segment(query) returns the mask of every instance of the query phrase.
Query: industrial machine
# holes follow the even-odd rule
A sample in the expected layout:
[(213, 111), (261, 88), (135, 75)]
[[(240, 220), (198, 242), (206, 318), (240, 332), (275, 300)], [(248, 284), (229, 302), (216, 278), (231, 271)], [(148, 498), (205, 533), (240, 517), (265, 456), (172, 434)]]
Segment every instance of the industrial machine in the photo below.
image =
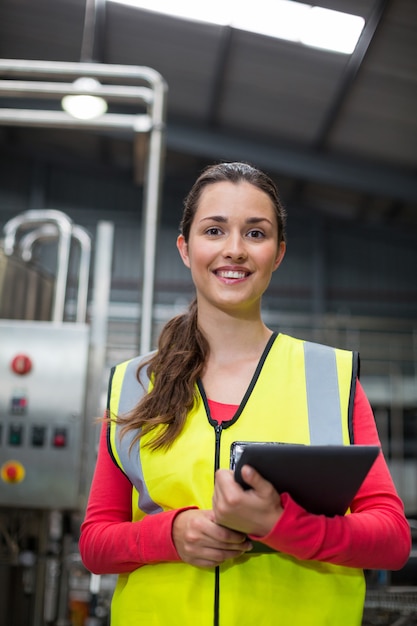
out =
[[(95, 435), (94, 420), (102, 411), (100, 399), (104, 362), (106, 301), (109, 291), (112, 242), (112, 223), (98, 223), (94, 250), (100, 258), (100, 275), (95, 277), (90, 317), (87, 321), (91, 241), (90, 235), (63, 213), (53, 210), (31, 210), (15, 217), (4, 226), (0, 257), (0, 582), (0, 626), (40, 626), (46, 624), (74, 624), (71, 614), (71, 584), (79, 599), (80, 575), (83, 571), (81, 587), (91, 583), (90, 578), (82, 569), (75, 546), (80, 513), (83, 509), (95, 458)], [(72, 310), (68, 299), (70, 256), (77, 246), (78, 250), (77, 286)], [(52, 268), (41, 267), (34, 259), (34, 250), (46, 244), (55, 248), (56, 256)]]
[[(105, 394), (107, 331), (113, 239), (113, 223), (101, 221), (92, 237), (60, 211), (35, 209), (14, 217), (4, 227), (0, 250), (0, 626), (101, 626), (107, 623), (109, 598), (114, 586), (114, 578), (92, 576), (83, 568), (77, 549), (78, 529), (85, 506), (96, 455), (96, 442), (99, 429), (95, 419), (102, 416)], [(97, 133), (122, 131), (132, 136), (134, 181), (143, 187), (142, 218), (142, 293), (140, 311), (140, 353), (149, 352), (152, 334), (156, 240), (164, 148), (167, 85), (161, 75), (151, 68), (86, 62), (74, 63), (31, 60), (0, 59), (1, 92), (22, 106), (0, 109), (0, 126), (72, 129)], [(94, 119), (77, 119), (55, 106), (63, 95), (97, 95), (117, 107), (117, 114), (109, 111)], [(96, 18), (94, 14), (86, 22), (84, 38), (87, 48), (93, 39), (89, 28)], [(52, 247), (55, 255), (44, 264), (41, 252)], [(80, 87), (77, 79), (90, 77), (90, 87)], [(92, 280), (90, 274), (90, 248), (94, 250)], [(46, 110), (33, 105), (35, 100), (41, 100)], [(77, 270), (74, 282), (74, 257)]]
[[(114, 585), (114, 578), (90, 575), (83, 567), (77, 549), (79, 525), (84, 511), (95, 460), (98, 426), (94, 419), (103, 413), (107, 372), (106, 367), (107, 331), (113, 239), (113, 223), (98, 222), (96, 234), (91, 236), (60, 211), (35, 209), (14, 217), (3, 227), (3, 239), (0, 244), (0, 626), (101, 626), (107, 623), (109, 601)], [(132, 136), (134, 181), (143, 186), (142, 220), (142, 293), (140, 311), (140, 353), (150, 350), (152, 332), (156, 239), (164, 148), (167, 85), (161, 75), (151, 68), (86, 62), (76, 63), (0, 59), (1, 94), (10, 94), (21, 108), (0, 108), (0, 125), (68, 129), (98, 132), (124, 131)], [(117, 105), (118, 113), (106, 112), (98, 118), (81, 120), (48, 105), (66, 95), (86, 92)], [(38, 263), (35, 253), (52, 248), (56, 252), (52, 262)], [(94, 89), (77, 87), (76, 80), (86, 76), (94, 79)], [(90, 275), (90, 246), (94, 250), (92, 282)], [(45, 104), (45, 111), (32, 104), (37, 98)], [(78, 263), (75, 282), (73, 270), (75, 257)], [(86, 40), (92, 40), (87, 27)]]

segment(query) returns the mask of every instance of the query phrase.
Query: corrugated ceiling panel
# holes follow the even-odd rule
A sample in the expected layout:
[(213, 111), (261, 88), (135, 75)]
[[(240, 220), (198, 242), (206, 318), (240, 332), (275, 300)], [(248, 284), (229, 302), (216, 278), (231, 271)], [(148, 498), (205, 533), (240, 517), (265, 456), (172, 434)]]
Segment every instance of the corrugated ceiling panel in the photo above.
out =
[(73, 61), (80, 61), (85, 9), (85, 0), (38, 0), (30, 2), (23, 0), (0, 0), (0, 57), (9, 58)]
[(417, 4), (411, 0), (399, 0), (392, 3), (366, 55), (366, 60), (350, 90), (330, 140), (330, 146), (338, 151), (363, 154), (367, 158), (388, 163), (395, 161), (400, 166), (415, 167), (417, 159), (417, 39), (416, 35), (417, 13)]
[(311, 142), (315, 137), (317, 128), (330, 105), (346, 63), (346, 57), (312, 49), (288, 42), (275, 41), (270, 38), (239, 32), (234, 35), (233, 48), (225, 83), (224, 98), (220, 111), (220, 125), (235, 128), (243, 127), (249, 134), (261, 133), (271, 138), (280, 138)]
[(160, 72), (168, 84), (168, 91), (169, 114), (196, 120), (206, 120), (210, 101), (210, 93), (217, 60), (220, 28), (206, 24), (168, 18), (145, 11), (138, 12), (126, 7), (109, 4), (108, 11), (107, 61), (113, 63), (144, 65), (151, 67)]

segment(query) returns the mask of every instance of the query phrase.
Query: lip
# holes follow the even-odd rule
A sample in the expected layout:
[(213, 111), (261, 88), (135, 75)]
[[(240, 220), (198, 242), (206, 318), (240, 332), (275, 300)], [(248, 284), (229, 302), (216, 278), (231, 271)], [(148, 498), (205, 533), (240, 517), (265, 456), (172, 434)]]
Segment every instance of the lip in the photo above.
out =
[(227, 281), (231, 281), (234, 282), (243, 280), (247, 278), (251, 273), (248, 269), (244, 267), (234, 266), (226, 266), (224, 267), (216, 268), (213, 272), (217, 278)]

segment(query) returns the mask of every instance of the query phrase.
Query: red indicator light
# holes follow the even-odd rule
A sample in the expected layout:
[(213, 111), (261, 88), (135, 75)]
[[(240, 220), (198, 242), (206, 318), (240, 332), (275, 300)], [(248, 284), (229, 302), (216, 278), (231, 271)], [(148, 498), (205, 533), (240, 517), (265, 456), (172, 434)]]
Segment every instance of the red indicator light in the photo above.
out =
[(11, 368), (14, 373), (18, 375), (26, 375), (31, 371), (32, 367), (32, 361), (27, 355), (23, 354), (17, 354), (13, 359), (11, 363)]
[(65, 429), (56, 429), (56, 430), (53, 436), (53, 446), (57, 448), (61, 448), (66, 446), (67, 444), (67, 437)]

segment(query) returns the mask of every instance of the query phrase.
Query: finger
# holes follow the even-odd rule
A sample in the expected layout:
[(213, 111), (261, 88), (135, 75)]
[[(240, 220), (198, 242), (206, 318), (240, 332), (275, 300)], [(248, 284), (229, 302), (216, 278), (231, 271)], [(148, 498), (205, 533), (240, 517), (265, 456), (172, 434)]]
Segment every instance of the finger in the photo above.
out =
[(245, 550), (250, 549), (250, 542), (248, 542), (246, 534), (237, 531), (217, 523), (218, 522), (214, 522), (207, 532), (207, 538), (210, 537), (214, 545), (219, 545), (222, 549)]
[(240, 485), (235, 481), (233, 472), (226, 470), (217, 470), (215, 478), (215, 486), (213, 496), (213, 502), (217, 502), (219, 500), (234, 501), (240, 497), (242, 489)]
[(173, 538), (178, 554), (183, 561), (194, 564), (201, 560), (209, 561), (222, 562), (227, 559), (236, 557), (251, 549), (251, 544), (243, 534), (222, 527), (216, 524), (213, 519), (213, 512), (193, 509), (179, 513), (175, 519), (173, 527)]
[(219, 565), (228, 559), (236, 558), (253, 548), (251, 542), (247, 540), (243, 542), (235, 543), (227, 543), (219, 541), (207, 536), (197, 539), (195, 538), (185, 541), (181, 546), (180, 556), (182, 560), (191, 564), (207, 567)]
[(224, 469), (220, 469), (216, 471), (215, 478), (215, 486), (222, 491), (228, 491), (232, 488), (237, 484), (234, 479), (234, 475), (233, 471)]
[(245, 542), (247, 538), (245, 534), (222, 525), (216, 521), (213, 522), (213, 526), (210, 530), (210, 534), (216, 542), (222, 543), (226, 546), (231, 544), (239, 546)]
[(214, 549), (205, 549), (196, 554), (191, 554), (187, 555), (184, 561), (200, 567), (215, 567), (230, 559), (235, 559), (245, 554), (245, 551), (241, 551)]
[(271, 488), (274, 489), (271, 483), (265, 479), (252, 467), (248, 465), (243, 465), (241, 469), (241, 474), (244, 481), (247, 484), (259, 493), (262, 494), (262, 493), (269, 494), (271, 490)]

